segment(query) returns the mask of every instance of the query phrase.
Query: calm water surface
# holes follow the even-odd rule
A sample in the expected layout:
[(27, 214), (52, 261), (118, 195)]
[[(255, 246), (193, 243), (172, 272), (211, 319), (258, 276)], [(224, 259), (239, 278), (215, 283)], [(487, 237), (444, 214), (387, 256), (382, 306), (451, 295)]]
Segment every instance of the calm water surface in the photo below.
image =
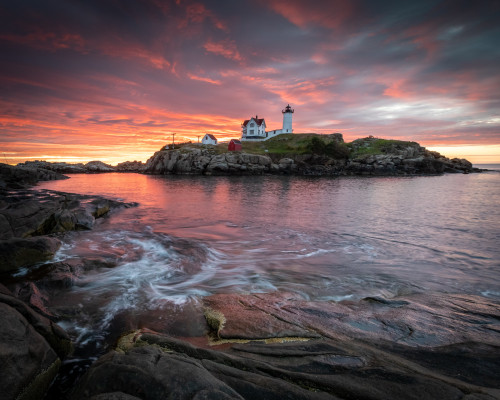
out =
[(200, 320), (201, 298), (214, 293), (249, 293), (281, 290), (297, 292), (312, 300), (355, 300), (368, 296), (392, 297), (420, 292), (467, 293), (488, 297), (495, 301), (500, 299), (500, 172), (422, 177), (352, 178), (254, 177), (150, 176), (131, 174), (72, 175), (70, 180), (45, 182), (40, 188), (99, 195), (140, 203), (139, 207), (119, 211), (100, 221), (93, 231), (69, 233), (57, 257), (58, 261), (73, 258), (95, 258), (117, 264), (112, 268), (101, 268), (81, 274), (75, 285), (51, 300), (53, 307), (72, 309), (71, 316), (61, 322), (87, 356), (104, 351), (114, 334), (144, 326), (178, 336), (202, 336), (204, 327)]

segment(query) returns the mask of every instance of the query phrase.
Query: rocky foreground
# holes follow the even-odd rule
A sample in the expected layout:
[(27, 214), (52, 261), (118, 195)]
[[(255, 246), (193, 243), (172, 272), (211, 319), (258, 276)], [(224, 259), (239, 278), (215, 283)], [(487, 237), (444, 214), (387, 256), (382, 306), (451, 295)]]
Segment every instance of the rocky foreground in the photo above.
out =
[[(40, 180), (62, 179), (67, 178), (53, 171), (37, 168), (24, 169), (0, 164), (0, 276), (3, 282), (13, 273), (19, 272), (22, 267), (29, 270), (52, 258), (61, 245), (58, 235), (68, 231), (92, 229), (97, 219), (105, 216), (113, 209), (135, 204), (125, 204), (96, 196), (85, 196), (59, 192), (33, 190), (28, 188)], [(0, 283), (0, 383), (2, 399), (41, 399), (57, 374), (62, 360), (70, 353), (72, 345), (69, 336), (51, 318), (50, 312), (43, 312), (43, 294), (32, 284), (23, 285), (15, 294)]]
[[(378, 176), (439, 174), (444, 173), (462, 173), (479, 172), (470, 162), (464, 159), (449, 159), (436, 152), (429, 151), (415, 142), (400, 142), (396, 141), (381, 154), (360, 153), (359, 148), (369, 150), (373, 143), (380, 139), (372, 138), (364, 138), (352, 143), (352, 155), (332, 156), (325, 154), (318, 154), (313, 151), (287, 154), (273, 153), (266, 155), (252, 154), (241, 152), (228, 152), (219, 154), (212, 149), (193, 145), (188, 145), (176, 150), (163, 149), (155, 153), (146, 163), (142, 171), (149, 174), (192, 174), (215, 175), (238, 175), (285, 174), (319, 176), (334, 176), (371, 175)], [(342, 134), (329, 135), (337, 142), (343, 145)], [(276, 137), (275, 141), (287, 139)]]
[(311, 302), (291, 293), (272, 293), (253, 295), (216, 295), (204, 299), (209, 338), (181, 340), (144, 329), (124, 335), (114, 349), (99, 359), (81, 379), (73, 393), (75, 399), (288, 399), (500, 399), (500, 308), (478, 297), (457, 295), (418, 295), (395, 299), (367, 298), (359, 302)]

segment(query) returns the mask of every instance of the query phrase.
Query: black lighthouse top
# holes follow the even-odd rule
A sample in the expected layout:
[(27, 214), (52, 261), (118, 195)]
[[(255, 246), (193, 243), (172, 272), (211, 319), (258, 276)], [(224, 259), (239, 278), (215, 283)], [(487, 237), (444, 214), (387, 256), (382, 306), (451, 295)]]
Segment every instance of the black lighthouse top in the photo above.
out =
[(294, 109), (291, 108), (289, 104), (288, 104), (286, 108), (283, 110), (282, 111), (283, 115), (285, 113), (294, 113)]

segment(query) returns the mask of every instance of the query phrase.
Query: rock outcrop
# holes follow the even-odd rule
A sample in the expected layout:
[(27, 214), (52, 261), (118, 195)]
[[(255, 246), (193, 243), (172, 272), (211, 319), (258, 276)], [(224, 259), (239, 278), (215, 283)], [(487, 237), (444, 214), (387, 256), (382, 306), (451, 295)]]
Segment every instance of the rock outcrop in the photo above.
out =
[(14, 238), (7, 240), (0, 240), (0, 272), (3, 272), (15, 270), (21, 267), (27, 267), (43, 261), (49, 260), (55, 253), (61, 245), (60, 241), (55, 238), (49, 237), (35, 237), (31, 238)]
[(271, 158), (267, 156), (235, 152), (216, 154), (213, 150), (186, 146), (179, 150), (163, 150), (155, 153), (146, 163), (144, 172), (150, 174), (194, 174), (217, 175), (239, 174), (244, 175), (258, 175), (270, 171), (272, 162)]
[[(353, 175), (417, 175), (451, 173), (466, 173), (478, 171), (472, 167), (471, 163), (463, 159), (449, 159), (436, 152), (429, 151), (422, 147), (418, 143), (391, 141), (391, 146), (386, 146), (380, 154), (363, 153), (357, 150), (369, 147), (376, 138), (367, 138), (352, 142), (352, 157), (336, 159), (324, 154), (277, 154), (259, 155), (236, 152), (218, 153), (214, 150), (192, 145), (186, 146), (176, 150), (168, 150), (164, 149), (156, 153), (146, 162), (143, 172), (150, 174), (193, 174), (216, 175), (250, 175), (273, 174), (320, 175), (332, 176)], [(340, 134), (328, 135), (329, 140), (339, 143), (344, 143)]]
[(144, 170), (145, 164), (140, 161), (126, 161), (116, 165), (115, 170), (115, 171), (120, 172), (141, 172)]
[(135, 203), (124, 203), (96, 196), (80, 195), (48, 191), (21, 190), (7, 195), (0, 196), (0, 271), (10, 271), (22, 267), (45, 261), (50, 258), (59, 247), (59, 241), (54, 238), (40, 236), (75, 230), (85, 230), (92, 229), (96, 219), (103, 217), (112, 209), (135, 206)]
[(40, 161), (27, 161), (23, 163), (18, 164), (17, 167), (22, 168), (26, 168), (30, 169), (37, 168), (41, 168), (47, 170), (54, 171), (60, 173), (98, 173), (113, 172), (115, 171), (115, 167), (100, 161), (91, 161), (85, 164), (81, 163), (77, 163), (73, 164), (64, 162), (54, 162)]
[(40, 181), (67, 179), (68, 177), (54, 171), (40, 167), (33, 166), (28, 168), (22, 168), (0, 163), (0, 193), (6, 190), (27, 188), (35, 184)]

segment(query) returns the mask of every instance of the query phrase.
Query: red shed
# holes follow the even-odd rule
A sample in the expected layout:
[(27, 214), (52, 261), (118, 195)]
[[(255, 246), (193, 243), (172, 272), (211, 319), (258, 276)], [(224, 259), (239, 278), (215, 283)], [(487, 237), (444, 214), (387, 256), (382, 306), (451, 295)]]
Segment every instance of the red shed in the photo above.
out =
[(231, 139), (228, 146), (228, 151), (242, 151), (242, 145), (240, 141), (240, 140), (235, 139)]

